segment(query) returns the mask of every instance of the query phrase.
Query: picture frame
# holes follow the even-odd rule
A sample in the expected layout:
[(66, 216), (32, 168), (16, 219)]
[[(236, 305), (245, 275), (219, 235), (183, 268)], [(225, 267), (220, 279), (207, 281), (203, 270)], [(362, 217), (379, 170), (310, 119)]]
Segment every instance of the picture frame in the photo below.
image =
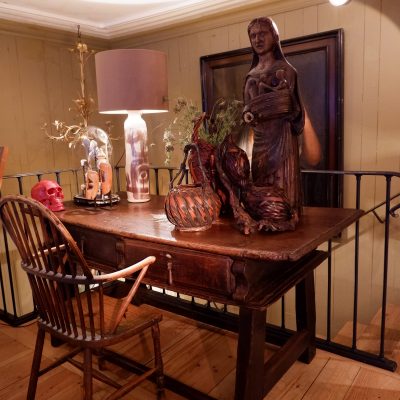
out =
[[(303, 102), (319, 139), (322, 150), (322, 158), (318, 165), (311, 167), (301, 160), (304, 205), (313, 206), (341, 207), (343, 202), (343, 177), (328, 172), (334, 170), (343, 170), (343, 57), (344, 35), (342, 28), (329, 31), (281, 41), (281, 46), (286, 58), (297, 70), (300, 90)], [(252, 61), (252, 51), (250, 47), (201, 57), (200, 62), (203, 112), (211, 113), (213, 105), (218, 98), (243, 100), (243, 83)], [(249, 156), (249, 130), (248, 126), (242, 126), (235, 134), (238, 144), (247, 151)]]

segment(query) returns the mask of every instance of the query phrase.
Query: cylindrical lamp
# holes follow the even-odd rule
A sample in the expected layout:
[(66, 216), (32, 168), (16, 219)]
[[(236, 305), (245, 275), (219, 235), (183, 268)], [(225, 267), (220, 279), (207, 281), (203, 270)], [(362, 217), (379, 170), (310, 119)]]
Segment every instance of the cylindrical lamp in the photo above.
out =
[(127, 195), (129, 202), (144, 202), (150, 200), (149, 187), (149, 170), (146, 122), (142, 118), (142, 114), (149, 113), (168, 112), (167, 58), (165, 53), (159, 51), (142, 49), (118, 49), (99, 52), (95, 56), (97, 88), (99, 112), (111, 114), (129, 114), (124, 124), (126, 162), (125, 166)]

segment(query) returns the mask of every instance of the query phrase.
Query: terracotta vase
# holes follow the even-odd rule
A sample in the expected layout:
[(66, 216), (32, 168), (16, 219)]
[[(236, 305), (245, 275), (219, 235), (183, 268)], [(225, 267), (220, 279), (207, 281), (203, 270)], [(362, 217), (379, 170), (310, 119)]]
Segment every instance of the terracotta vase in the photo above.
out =
[(199, 139), (193, 142), (197, 145), (197, 148), (191, 150), (188, 156), (188, 168), (194, 183), (199, 183), (203, 182), (204, 178), (208, 181), (211, 186), (213, 187), (215, 183), (216, 170), (215, 169), (215, 147), (203, 140)]
[(221, 208), (220, 210), (222, 214), (226, 214), (229, 206), (228, 201), (228, 196), (218, 176), (215, 160), (216, 154), (216, 147), (207, 142), (199, 137), (199, 129), (205, 118), (205, 114), (202, 114), (196, 122), (195, 121), (192, 137), (192, 141), (196, 146), (191, 149), (188, 158), (188, 168), (193, 181), (195, 184), (207, 182), (210, 185), (214, 192), (218, 197), (221, 204)]

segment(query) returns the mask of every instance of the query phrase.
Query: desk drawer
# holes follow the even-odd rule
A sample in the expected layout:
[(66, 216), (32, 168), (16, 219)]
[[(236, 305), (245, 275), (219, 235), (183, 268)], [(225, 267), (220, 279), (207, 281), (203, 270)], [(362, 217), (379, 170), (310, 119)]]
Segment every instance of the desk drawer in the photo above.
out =
[(197, 290), (199, 295), (203, 292), (206, 294), (214, 293), (229, 296), (234, 292), (234, 277), (231, 272), (232, 258), (216, 255), (209, 255), (190, 250), (174, 248), (172, 249), (168, 246), (161, 245), (132, 240), (123, 240), (124, 246), (117, 246), (124, 249), (124, 265), (130, 265), (150, 255), (156, 256), (156, 261), (149, 269), (146, 275), (145, 281), (154, 285), (166, 286), (178, 292), (180, 288), (183, 294), (189, 292), (193, 289)]
[(120, 257), (116, 250), (118, 239), (112, 235), (108, 234), (66, 225), (69, 231), (86, 258), (89, 260), (106, 267), (104, 270), (109, 271), (116, 270), (120, 263)]
[(156, 262), (149, 268), (144, 281), (155, 286), (166, 287), (184, 293), (208, 297), (213, 293), (230, 298), (235, 289), (235, 282), (231, 267), (233, 262), (229, 257), (214, 255), (158, 244), (131, 239), (118, 239), (114, 235), (66, 225), (70, 232), (88, 260), (102, 266), (103, 271), (111, 271), (131, 265), (150, 255), (156, 256)]

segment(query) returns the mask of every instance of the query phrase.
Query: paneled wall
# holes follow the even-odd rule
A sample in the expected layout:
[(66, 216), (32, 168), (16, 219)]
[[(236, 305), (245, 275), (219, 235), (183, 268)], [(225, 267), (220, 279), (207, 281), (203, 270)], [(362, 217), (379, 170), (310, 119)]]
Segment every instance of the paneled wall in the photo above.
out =
[[(327, 0), (285, 0), (215, 18), (204, 18), (189, 25), (149, 33), (112, 42), (112, 47), (139, 47), (157, 49), (167, 52), (169, 66), (169, 96), (172, 101), (181, 95), (201, 104), (200, 71), (199, 58), (202, 56), (249, 46), (247, 34), (247, 24), (252, 18), (260, 16), (272, 16), (279, 28), (281, 39), (285, 39), (340, 28), (344, 29), (345, 42), (344, 105), (344, 167), (348, 170), (399, 170), (400, 158), (400, 141), (398, 137), (399, 106), (396, 97), (400, 92), (399, 66), (400, 60), (400, 2), (396, 0), (352, 0), (350, 4), (337, 8), (331, 6)], [(363, 220), (361, 225), (360, 294), (360, 315), (362, 322), (367, 322), (377, 310), (382, 294), (383, 228), (371, 214)], [(354, 261), (353, 244), (345, 244), (355, 234), (349, 229), (335, 243), (333, 294), (334, 294), (333, 315), (337, 319), (335, 330), (352, 317), (353, 267)], [(392, 260), (389, 271), (389, 301), (399, 302), (400, 271), (394, 260), (398, 259), (399, 244), (399, 224), (397, 220), (392, 220), (390, 252)], [(157, 115), (147, 117), (151, 139), (155, 144), (151, 151), (153, 162), (161, 164), (164, 159), (162, 136), (162, 127), (168, 117)], [(368, 209), (383, 199), (385, 194), (384, 180), (367, 179), (362, 186), (362, 208)], [(317, 273), (317, 292), (319, 303), (320, 322), (324, 320), (326, 291), (326, 266), (322, 266)], [(355, 190), (354, 179), (345, 179), (345, 205), (353, 208)], [(288, 305), (288, 318), (294, 319), (293, 305)], [(177, 166), (182, 156), (178, 151), (173, 162)], [(319, 326), (320, 333), (324, 331), (323, 324)], [(377, 211), (382, 215), (384, 210)]]
[[(73, 99), (77, 99), (80, 89), (79, 65), (76, 55), (68, 50), (74, 47), (77, 39), (76, 34), (39, 28), (0, 20), (0, 143), (9, 147), (10, 151), (5, 174), (52, 169), (73, 168), (79, 167), (79, 160), (84, 157), (83, 148), (69, 149), (65, 142), (57, 142), (48, 138), (41, 127), (46, 123), (50, 126), (56, 120), (63, 121), (70, 125), (77, 124), (81, 122), (74, 109)], [(91, 57), (86, 67), (86, 91), (96, 100), (96, 88), (94, 68), (94, 57)], [(87, 38), (82, 31), (82, 40), (88, 44), (89, 48), (98, 51), (108, 47), (108, 43), (103, 40)], [(105, 123), (110, 117), (99, 115), (95, 107), (89, 123), (106, 129)], [(113, 123), (116, 127), (115, 136), (121, 136), (122, 128), (118, 129), (119, 123)], [(7, 187), (9, 183), (5, 180), (3, 191), (13, 191)], [(29, 192), (30, 187), (25, 187), (25, 191)], [(50, 133), (55, 134), (54, 128)]]

